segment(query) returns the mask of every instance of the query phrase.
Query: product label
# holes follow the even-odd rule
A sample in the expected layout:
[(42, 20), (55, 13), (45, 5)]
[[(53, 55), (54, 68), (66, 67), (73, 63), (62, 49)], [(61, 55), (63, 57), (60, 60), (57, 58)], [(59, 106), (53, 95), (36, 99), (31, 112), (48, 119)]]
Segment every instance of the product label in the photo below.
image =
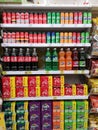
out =
[(53, 62), (58, 62), (58, 57), (53, 56)]
[(15, 56), (11, 56), (11, 62), (17, 62), (17, 57)]
[(66, 66), (72, 66), (72, 62), (71, 61), (67, 61), (69, 62), (66, 62)]
[(84, 61), (80, 61), (79, 63), (80, 67), (85, 67), (86, 66), (86, 62)]
[(8, 56), (4, 56), (3, 59), (4, 62), (10, 62), (10, 57)]
[(79, 62), (77, 61), (73, 61), (73, 67), (78, 67), (79, 65), (78, 66)]
[(24, 56), (18, 56), (18, 62), (24, 62)]
[(38, 62), (38, 57), (32, 57), (32, 60), (30, 61), (34, 62)]
[(60, 63), (60, 67), (65, 67), (65, 62), (63, 61), (61, 62)]
[(25, 62), (31, 62), (31, 57), (29, 56), (25, 56)]
[(51, 62), (51, 58), (48, 56), (46, 56), (46, 62)]

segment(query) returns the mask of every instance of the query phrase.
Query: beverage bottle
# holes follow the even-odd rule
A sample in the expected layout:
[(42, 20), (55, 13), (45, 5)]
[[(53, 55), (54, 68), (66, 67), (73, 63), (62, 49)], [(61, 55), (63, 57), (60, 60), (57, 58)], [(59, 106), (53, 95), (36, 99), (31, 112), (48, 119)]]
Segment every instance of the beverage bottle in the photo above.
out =
[(24, 70), (24, 61), (25, 57), (24, 56), (23, 49), (21, 48), (19, 49), (18, 60), (18, 70)]
[(11, 58), (11, 70), (12, 70), (16, 71), (17, 69), (17, 58), (16, 49), (14, 48), (12, 49)]
[(33, 50), (31, 60), (31, 69), (34, 70), (38, 70), (38, 56), (36, 50), (36, 48), (33, 48)]
[(64, 48), (61, 48), (59, 54), (59, 70), (65, 70), (65, 53), (63, 49)]
[(54, 48), (52, 58), (52, 69), (54, 70), (58, 70), (58, 56), (56, 48)]
[(86, 68), (86, 54), (84, 48), (80, 48), (79, 53), (79, 69), (81, 70), (85, 70)]
[(67, 48), (66, 55), (66, 61), (65, 59), (66, 63), (65, 69), (68, 70), (72, 70), (72, 59), (71, 55), (72, 57), (72, 53), (70, 49), (71, 48)]
[(45, 70), (51, 70), (52, 65), (51, 64), (51, 56), (50, 49), (48, 47), (46, 52), (45, 59)]
[(77, 48), (74, 48), (72, 52), (72, 61), (73, 59), (72, 64), (72, 69), (74, 70), (78, 70), (79, 68), (79, 56)]
[(31, 70), (31, 60), (30, 49), (28, 48), (26, 49), (25, 60), (25, 70)]
[(10, 69), (10, 58), (9, 49), (7, 48), (5, 48), (5, 50), (3, 58), (3, 70), (5, 71), (9, 71)]

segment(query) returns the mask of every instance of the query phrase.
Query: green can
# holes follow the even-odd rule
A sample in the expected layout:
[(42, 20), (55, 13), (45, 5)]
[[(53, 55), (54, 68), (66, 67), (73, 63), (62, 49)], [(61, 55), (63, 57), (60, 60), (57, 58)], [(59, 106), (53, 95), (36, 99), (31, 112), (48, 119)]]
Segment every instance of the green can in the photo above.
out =
[(58, 11), (56, 14), (56, 24), (60, 24), (60, 13)]
[(55, 24), (56, 22), (56, 13), (54, 11), (52, 14), (52, 24)]
[(55, 32), (52, 32), (52, 43), (55, 43), (56, 41)]
[(47, 15), (47, 23), (50, 24), (52, 23), (52, 18), (51, 20), (52, 16), (51, 12), (48, 12)]
[(92, 13), (90, 12), (88, 12), (88, 24), (91, 24), (92, 20)]
[(81, 43), (85, 43), (85, 32), (82, 32), (81, 35)]
[(87, 32), (85, 34), (85, 43), (89, 43), (90, 42), (89, 38), (90, 40), (90, 34), (91, 33)]
[(51, 43), (51, 33), (49, 32), (47, 32), (47, 43)]
[(88, 24), (88, 14), (89, 13), (85, 12), (83, 14), (83, 24)]
[(58, 32), (56, 32), (56, 43), (60, 43), (60, 33)]

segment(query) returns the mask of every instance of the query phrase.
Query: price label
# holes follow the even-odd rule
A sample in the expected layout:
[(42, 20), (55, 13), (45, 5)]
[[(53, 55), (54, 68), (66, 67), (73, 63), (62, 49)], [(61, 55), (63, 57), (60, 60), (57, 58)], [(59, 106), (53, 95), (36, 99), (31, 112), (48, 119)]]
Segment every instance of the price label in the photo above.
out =
[(46, 71), (46, 74), (49, 74), (49, 71)]
[(32, 72), (30, 71), (26, 71), (25, 74), (32, 74)]
[(3, 76), (4, 75), (8, 73), (5, 71), (2, 72)]
[(57, 97), (53, 97), (53, 100), (57, 100)]
[(82, 69), (81, 74), (84, 74), (86, 72), (83, 70)]
[(78, 70), (76, 70), (75, 69), (74, 74), (78, 74)]
[(61, 69), (60, 74), (64, 74), (64, 71), (62, 70)]

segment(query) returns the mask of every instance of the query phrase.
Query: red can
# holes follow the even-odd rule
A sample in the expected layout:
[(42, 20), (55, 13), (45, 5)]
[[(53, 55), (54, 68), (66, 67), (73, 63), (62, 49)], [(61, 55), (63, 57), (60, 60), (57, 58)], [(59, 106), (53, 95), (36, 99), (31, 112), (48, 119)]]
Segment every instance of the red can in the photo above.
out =
[(25, 32), (24, 36), (25, 34), (25, 43), (28, 43), (29, 39), (29, 35), (28, 32)]
[(3, 43), (8, 43), (7, 33), (5, 31), (3, 34)]
[(41, 24), (42, 24), (42, 21), (43, 17), (41, 13), (39, 13), (38, 23)]
[(29, 33), (29, 43), (33, 43), (34, 42), (34, 38), (32, 33)]
[(42, 37), (41, 33), (38, 33), (38, 43), (41, 43), (41, 39)]
[(9, 31), (7, 37), (8, 35), (8, 43), (12, 43), (12, 35)]
[(36, 87), (36, 76), (29, 76), (28, 79), (28, 86), (31, 87)]
[(41, 87), (47, 87), (47, 89), (49, 85), (48, 82), (48, 76), (41, 76), (40, 79), (41, 83)]
[(42, 33), (42, 43), (46, 43), (46, 33)]
[(82, 24), (82, 12), (79, 12), (78, 15), (78, 24)]
[(36, 95), (36, 87), (28, 86), (28, 96), (31, 97), (35, 97)]
[(54, 78), (53, 76), (53, 87), (60, 87), (61, 85), (61, 81), (59, 76), (55, 76)]
[(80, 43), (80, 39), (81, 37), (80, 33), (77, 33), (77, 43)]
[(74, 24), (77, 24), (78, 22), (78, 12), (74, 12)]
[(24, 43), (24, 39), (25, 35), (24, 32), (20, 32), (20, 39), (21, 43)]
[(23, 13), (21, 13), (21, 24), (24, 24), (25, 22), (25, 14)]
[(33, 35), (34, 41), (34, 43), (38, 43), (38, 39), (37, 41), (38, 36), (36, 32), (35, 31)]
[(23, 77), (21, 76), (17, 76), (15, 77), (15, 81), (16, 87), (24, 86), (23, 85)]
[(77, 43), (77, 34), (78, 33), (74, 32), (73, 32), (72, 36), (73, 34), (72, 39), (72, 43)]
[(29, 24), (29, 13), (27, 11), (25, 14), (25, 24)]
[(36, 13), (34, 13), (34, 24), (38, 24), (38, 14)]
[(17, 43), (21, 42), (20, 41), (20, 33), (18, 32), (16, 32), (15, 41)]
[(72, 85), (68, 84), (65, 84), (65, 90), (64, 94), (66, 95), (70, 95), (71, 97), (72, 93)]
[(12, 43), (15, 43), (15, 32), (12, 32)]
[(2, 18), (3, 23), (5, 23), (6, 25), (7, 21), (7, 14), (8, 13), (4, 12), (3, 11)]
[(12, 21), (10, 22), (15, 23), (16, 23), (16, 16), (14, 12), (13, 11), (11, 19)]
[(59, 87), (54, 87), (53, 90), (53, 96), (61, 96), (61, 88)]
[(34, 16), (31, 12), (29, 18), (29, 23), (32, 24), (34, 23)]
[(24, 97), (24, 87), (22, 86), (18, 87), (16, 87), (16, 97)]
[(8, 77), (4, 76), (3, 78), (2, 76), (2, 86), (9, 87), (10, 87), (10, 77)]
[(47, 17), (46, 13), (43, 13), (42, 22), (44, 24), (48, 23), (47, 22)]
[(41, 91), (40, 89), (41, 93), (41, 96), (48, 96), (48, 87), (40, 87)]
[(84, 95), (84, 86), (81, 84), (77, 84), (76, 87), (76, 95)]
[(3, 98), (11, 98), (11, 92), (10, 87), (2, 86), (2, 94)]
[(16, 14), (16, 23), (21, 23), (21, 16), (20, 18), (21, 15), (18, 11)]
[(7, 23), (11, 24), (11, 20), (12, 22), (11, 17), (11, 13), (9, 11), (7, 14)]

